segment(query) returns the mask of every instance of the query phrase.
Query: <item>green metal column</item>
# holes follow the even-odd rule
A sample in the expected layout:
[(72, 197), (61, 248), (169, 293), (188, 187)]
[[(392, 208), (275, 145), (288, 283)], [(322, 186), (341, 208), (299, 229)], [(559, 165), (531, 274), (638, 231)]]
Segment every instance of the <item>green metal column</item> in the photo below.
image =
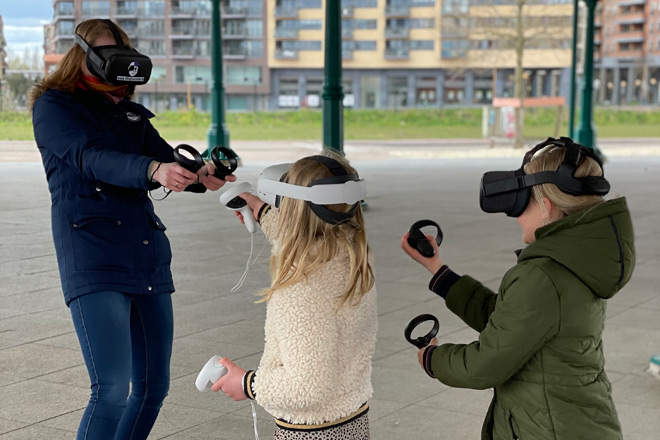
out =
[(216, 146), (221, 146), (229, 148), (229, 132), (226, 126), (225, 117), (225, 109), (224, 105), (225, 95), (223, 80), (222, 43), (221, 36), (221, 21), (220, 0), (212, 0), (212, 75), (210, 83), (211, 87), (211, 98), (212, 102), (211, 107), (212, 120), (211, 125), (208, 131), (208, 148), (204, 155), (208, 158), (212, 149)]
[(583, 145), (590, 148), (595, 148), (596, 129), (593, 123), (593, 81), (594, 49), (594, 32), (595, 10), (598, 0), (585, 0), (587, 10), (586, 25), (587, 23), (586, 31), (584, 59), (584, 71), (583, 75), (579, 123), (576, 132), (577, 141)]
[(578, 21), (579, 8), (578, 5), (579, 0), (574, 0), (573, 15), (572, 30), (573, 34), (572, 41), (571, 73), (570, 93), (569, 114), (569, 137), (574, 140), (575, 111), (576, 91), (576, 63), (577, 43)]
[(331, 149), (343, 156), (343, 101), (344, 95), (342, 89), (342, 66), (341, 43), (341, 2), (337, 0), (325, 0), (326, 17), (325, 24), (325, 81), (323, 89), (323, 147)]

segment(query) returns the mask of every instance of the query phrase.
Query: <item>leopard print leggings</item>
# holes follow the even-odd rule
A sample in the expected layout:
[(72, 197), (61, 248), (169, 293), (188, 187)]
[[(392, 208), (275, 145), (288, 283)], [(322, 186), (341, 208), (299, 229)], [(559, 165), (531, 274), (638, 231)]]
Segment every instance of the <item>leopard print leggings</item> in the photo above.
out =
[(283, 429), (276, 425), (276, 429), (273, 440), (370, 440), (368, 413), (365, 414), (350, 422), (343, 425), (318, 431), (296, 431)]

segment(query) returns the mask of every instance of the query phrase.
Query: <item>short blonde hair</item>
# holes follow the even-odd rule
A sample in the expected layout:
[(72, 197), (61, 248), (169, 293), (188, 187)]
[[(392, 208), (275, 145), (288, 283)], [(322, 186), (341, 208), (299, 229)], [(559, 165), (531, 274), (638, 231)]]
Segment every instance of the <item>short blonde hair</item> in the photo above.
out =
[[(544, 207), (542, 201), (545, 197), (565, 215), (569, 215), (592, 207), (604, 201), (603, 197), (599, 195), (584, 195), (574, 196), (561, 191), (555, 184), (549, 183), (532, 186), (532, 192), (536, 201)], [(537, 152), (532, 158), (524, 167), (525, 174), (531, 174), (543, 171), (554, 171), (558, 169), (563, 162), (566, 152), (565, 148), (554, 145), (550, 145)], [(585, 156), (580, 161), (574, 175), (576, 178), (592, 176), (603, 176), (603, 170), (597, 161), (590, 157)]]
[[(353, 305), (358, 305), (361, 299), (374, 285), (374, 274), (369, 261), (370, 250), (367, 241), (363, 214), (359, 204), (355, 214), (350, 220), (336, 225), (321, 220), (311, 209), (307, 201), (284, 197), (280, 203), (280, 210), (277, 239), (279, 243), (279, 253), (271, 257), (271, 287), (263, 292), (263, 300), (268, 301), (276, 290), (298, 283), (314, 271), (322, 264), (332, 259), (342, 247), (347, 247), (350, 259), (350, 267), (348, 281), (343, 294), (337, 303), (340, 307), (347, 302)], [(311, 182), (333, 176), (325, 165), (311, 158), (302, 158), (293, 164), (288, 172), (286, 182), (307, 187)], [(348, 212), (353, 206), (346, 204), (324, 205), (329, 209), (339, 212)], [(332, 157), (340, 163), (349, 174), (358, 174), (343, 158)]]

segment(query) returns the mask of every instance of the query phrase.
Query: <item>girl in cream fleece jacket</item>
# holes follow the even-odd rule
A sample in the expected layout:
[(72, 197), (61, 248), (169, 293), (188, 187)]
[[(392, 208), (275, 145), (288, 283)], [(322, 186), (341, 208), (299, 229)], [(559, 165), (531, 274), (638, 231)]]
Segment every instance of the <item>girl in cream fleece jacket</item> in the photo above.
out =
[[(271, 262), (272, 286), (263, 293), (267, 308), (264, 351), (257, 371), (244, 370), (227, 359), (220, 360), (228, 369), (228, 374), (214, 384), (213, 391), (221, 390), (235, 400), (254, 399), (276, 418), (275, 439), (339, 439), (364, 440), (369, 438), (368, 407), (367, 402), (372, 393), (371, 379), (371, 358), (374, 351), (377, 327), (376, 293), (360, 204), (351, 206), (342, 204), (324, 206), (336, 212), (355, 212), (350, 219), (340, 224), (330, 224), (317, 217), (307, 202), (283, 197), (279, 209), (272, 208), (251, 194), (242, 194), (273, 247)], [(300, 159), (289, 169), (287, 183), (304, 186), (333, 175), (323, 161), (313, 157)], [(357, 174), (344, 160), (338, 162), (349, 174)]]

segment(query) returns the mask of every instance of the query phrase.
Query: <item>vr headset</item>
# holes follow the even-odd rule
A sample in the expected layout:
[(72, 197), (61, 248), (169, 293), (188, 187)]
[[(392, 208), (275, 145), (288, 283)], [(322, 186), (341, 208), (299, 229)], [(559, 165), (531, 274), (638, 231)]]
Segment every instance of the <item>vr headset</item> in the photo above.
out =
[(91, 47), (77, 32), (74, 37), (74, 41), (86, 52), (86, 66), (93, 75), (107, 83), (115, 85), (142, 85), (147, 83), (150, 77), (152, 69), (152, 63), (150, 58), (141, 54), (134, 49), (124, 44), (117, 27), (111, 20), (106, 19), (105, 21), (118, 45), (111, 45)]
[[(480, 194), (480, 208), (487, 213), (505, 212), (507, 216), (514, 217), (520, 216), (526, 208), (530, 199), (532, 186), (547, 183), (555, 184), (563, 192), (574, 196), (585, 195), (606, 195), (610, 189), (610, 183), (602, 176), (594, 176), (577, 178), (573, 175), (583, 158), (588, 157), (595, 159), (602, 169), (602, 161), (592, 150), (582, 145), (574, 143), (571, 138), (561, 137), (557, 139), (549, 138), (536, 146), (525, 154), (522, 165), (519, 169), (512, 171), (498, 171), (486, 172), (481, 179)], [(565, 149), (565, 156), (563, 162), (556, 171), (545, 171), (529, 174), (524, 174), (524, 167), (533, 157), (536, 152), (550, 145), (554, 145)]]
[[(366, 183), (356, 174), (349, 174), (338, 161), (324, 156), (311, 156), (306, 159), (312, 159), (326, 166), (333, 176), (313, 181), (307, 187), (286, 183), (288, 171), (292, 164), (288, 163), (271, 166), (263, 170), (257, 182), (257, 189), (258, 197), (263, 201), (278, 208), (283, 196), (306, 201), (314, 213), (322, 220), (331, 224), (341, 224), (351, 219), (356, 213), (360, 203), (366, 196)], [(331, 210), (324, 205), (345, 204), (353, 205), (348, 212), (338, 212)]]

